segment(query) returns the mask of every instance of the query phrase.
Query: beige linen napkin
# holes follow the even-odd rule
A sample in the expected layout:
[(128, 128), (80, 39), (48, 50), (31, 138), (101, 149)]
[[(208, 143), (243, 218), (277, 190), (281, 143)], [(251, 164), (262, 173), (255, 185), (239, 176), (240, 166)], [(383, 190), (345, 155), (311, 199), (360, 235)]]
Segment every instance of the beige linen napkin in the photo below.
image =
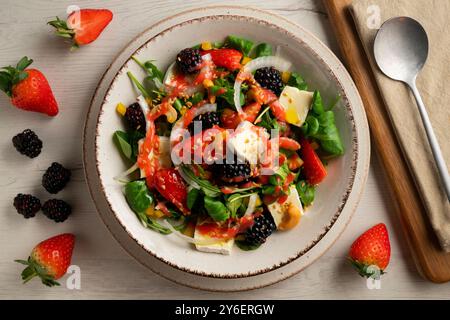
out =
[(431, 121), (448, 167), (450, 163), (450, 0), (354, 0), (351, 6), (352, 13), (359, 35), (369, 59), (377, 82), (387, 106), (395, 131), (411, 169), (432, 225), (444, 250), (450, 253), (450, 205), (440, 183), (439, 176), (419, 113), (413, 96), (404, 84), (390, 79), (380, 72), (376, 65), (373, 55), (373, 41), (379, 26), (375, 26), (379, 13), (381, 23), (393, 17), (400, 16), (408, 16), (414, 18), (422, 24), (428, 35), (429, 41), (429, 53), (427, 61), (417, 80), (417, 85), (430, 117)]

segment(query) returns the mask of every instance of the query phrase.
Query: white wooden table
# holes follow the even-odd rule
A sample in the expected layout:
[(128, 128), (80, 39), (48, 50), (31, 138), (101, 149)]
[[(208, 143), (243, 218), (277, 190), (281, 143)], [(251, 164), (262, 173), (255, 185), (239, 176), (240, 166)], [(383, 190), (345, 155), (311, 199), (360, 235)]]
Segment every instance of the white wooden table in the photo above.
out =
[[(120, 1), (28, 1), (0, 0), (0, 65), (15, 64), (21, 56), (27, 55), (35, 60), (33, 65), (45, 73), (52, 86), (61, 110), (54, 120), (38, 114), (23, 112), (11, 107), (5, 95), (0, 98), (0, 299), (22, 298), (65, 299), (107, 298), (146, 299), (160, 298), (177, 299), (185, 298), (268, 299), (274, 298), (295, 299), (425, 298), (450, 298), (450, 284), (436, 285), (423, 280), (416, 271), (401, 232), (398, 219), (393, 215), (392, 203), (375, 150), (373, 154), (370, 173), (366, 189), (354, 218), (343, 235), (331, 249), (315, 263), (300, 274), (275, 285), (254, 291), (228, 294), (204, 292), (180, 286), (163, 279), (141, 266), (119, 246), (106, 229), (97, 215), (86, 186), (82, 169), (81, 142), (83, 123), (90, 99), (101, 76), (116, 54), (137, 34), (160, 19), (190, 8), (215, 4), (246, 5), (268, 10), (286, 17), (310, 30), (336, 52), (337, 48), (328, 20), (320, 1), (300, 0), (265, 1), (256, 0), (240, 1), (211, 1), (207, 0), (183, 1)], [(19, 275), (22, 267), (12, 261), (18, 258), (25, 258), (35, 243), (60, 232), (73, 232), (78, 236), (73, 260), (81, 269), (81, 290), (69, 290), (64, 286), (57, 288), (46, 288), (36, 280), (21, 286)], [(388, 272), (382, 279), (381, 290), (367, 290), (366, 282), (353, 271), (345, 259), (348, 248), (358, 234), (379, 221), (386, 223), (391, 236), (392, 257)], [(44, 201), (50, 197), (41, 186), (41, 176), (52, 161), (60, 162), (72, 170), (72, 180), (66, 189), (57, 196), (72, 204), (74, 213), (65, 223), (57, 224), (40, 215), (33, 219), (25, 220), (15, 212), (11, 202), (17, 193), (33, 193)], [(56, 15), (65, 16), (66, 6), (76, 4), (82, 7), (107, 7), (114, 12), (113, 22), (102, 36), (94, 44), (71, 53), (64, 42), (54, 36), (45, 22)], [(12, 136), (26, 128), (34, 129), (44, 142), (43, 153), (32, 161), (16, 152), (11, 143)]]

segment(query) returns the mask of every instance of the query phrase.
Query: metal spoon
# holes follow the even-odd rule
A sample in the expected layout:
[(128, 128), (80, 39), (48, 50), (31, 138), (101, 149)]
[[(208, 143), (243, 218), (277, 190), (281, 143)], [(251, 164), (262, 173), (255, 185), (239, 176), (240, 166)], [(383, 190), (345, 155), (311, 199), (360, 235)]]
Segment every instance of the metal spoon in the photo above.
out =
[(423, 102), (416, 86), (416, 79), (419, 72), (425, 63), (428, 53), (428, 39), (425, 31), (421, 25), (414, 19), (407, 17), (398, 17), (385, 21), (377, 33), (374, 44), (374, 53), (376, 62), (383, 73), (392, 79), (401, 81), (407, 84), (414, 94), (432, 151), (437, 165), (448, 200), (450, 201), (450, 179), (447, 167)]

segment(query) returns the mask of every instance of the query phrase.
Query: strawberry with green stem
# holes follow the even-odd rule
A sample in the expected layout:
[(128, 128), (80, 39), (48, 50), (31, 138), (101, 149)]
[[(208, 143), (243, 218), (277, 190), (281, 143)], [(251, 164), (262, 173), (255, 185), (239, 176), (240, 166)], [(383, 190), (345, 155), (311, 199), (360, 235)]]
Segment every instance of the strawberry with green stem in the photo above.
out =
[(18, 108), (29, 111), (44, 113), (50, 116), (55, 116), (58, 112), (58, 106), (50, 86), (45, 76), (38, 69), (28, 69), (28, 68), (34, 60), (23, 57), (17, 64), (16, 66), (7, 66), (0, 69), (0, 90), (4, 91), (11, 99), (11, 103)]
[(25, 283), (37, 276), (41, 279), (42, 283), (47, 286), (54, 286), (59, 284), (56, 280), (62, 277), (66, 272), (68, 267), (69, 267), (74, 246), (75, 236), (72, 234), (65, 233), (67, 234), (61, 234), (40, 242), (32, 251), (27, 260), (14, 260), (17, 262), (28, 266), (22, 271), (21, 276), (24, 284)]
[(77, 48), (80, 46), (88, 44), (96, 40), (102, 32), (111, 21), (113, 17), (113, 13), (107, 9), (83, 9), (72, 12), (65, 21), (56, 16), (56, 20), (49, 21), (48, 24), (56, 28), (56, 35), (73, 40), (72, 48)]
[(388, 232), (385, 224), (381, 223), (371, 228), (358, 237), (352, 245), (349, 252), (349, 259), (352, 265), (362, 277), (370, 277), (374, 275), (375, 270), (373, 266), (377, 267), (382, 275), (388, 265), (390, 260), (391, 249)]

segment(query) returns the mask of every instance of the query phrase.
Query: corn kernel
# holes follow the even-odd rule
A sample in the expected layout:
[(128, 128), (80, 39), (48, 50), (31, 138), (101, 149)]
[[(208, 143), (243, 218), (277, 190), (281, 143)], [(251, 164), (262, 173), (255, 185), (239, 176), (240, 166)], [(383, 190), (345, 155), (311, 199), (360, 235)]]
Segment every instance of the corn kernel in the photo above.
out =
[(212, 96), (209, 98), (209, 102), (212, 104), (214, 104), (216, 101), (216, 96)]
[(257, 207), (262, 205), (262, 202), (260, 197), (258, 195), (255, 202), (255, 206)]
[(244, 65), (251, 61), (253, 59), (249, 57), (244, 57), (242, 60), (242, 65)]
[(201, 45), (202, 50), (211, 50), (212, 48), (212, 46), (211, 42), (203, 42)]
[(183, 106), (180, 111), (180, 114), (183, 115), (185, 114), (188, 109), (186, 106)]
[(209, 88), (213, 86), (215, 84), (211, 81), (213, 80), (207, 79), (206, 78), (203, 82), (203, 86), (206, 88)]
[(118, 103), (116, 107), (116, 111), (122, 116), (124, 116), (126, 112), (126, 108), (124, 104), (122, 103)]
[(283, 73), (282, 71), (281, 79), (282, 77), (282, 82), (286, 84), (289, 81), (291, 74), (289, 71), (284, 71)]
[(164, 216), (164, 213), (160, 210), (155, 210), (154, 206), (150, 206), (146, 211), (146, 215), (153, 218), (160, 218)]

